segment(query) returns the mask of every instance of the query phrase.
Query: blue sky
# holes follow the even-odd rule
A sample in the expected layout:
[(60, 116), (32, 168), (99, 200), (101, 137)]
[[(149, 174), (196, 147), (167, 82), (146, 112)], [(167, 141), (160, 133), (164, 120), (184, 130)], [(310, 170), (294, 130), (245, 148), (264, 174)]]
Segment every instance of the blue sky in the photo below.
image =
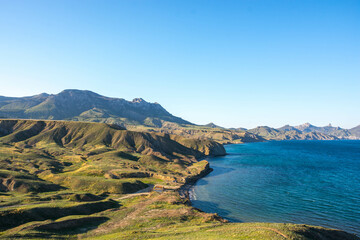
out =
[(214, 123), (227, 127), (245, 127), (250, 128), (262, 125), (277, 127), (287, 124), (295, 125), (308, 122), (318, 125), (331, 124), (349, 128), (360, 124), (360, 1), (306, 0), (297, 1), (287, 0), (188, 1), (184, 0), (158, 1), (143, 0), (115, 1), (58, 1), (28, 1), (0, 0), (0, 95), (11, 96), (26, 96), (43, 92), (56, 93), (69, 88), (92, 90), (103, 95), (128, 99), (139, 97), (151, 102), (158, 102), (171, 113), (198, 124)]

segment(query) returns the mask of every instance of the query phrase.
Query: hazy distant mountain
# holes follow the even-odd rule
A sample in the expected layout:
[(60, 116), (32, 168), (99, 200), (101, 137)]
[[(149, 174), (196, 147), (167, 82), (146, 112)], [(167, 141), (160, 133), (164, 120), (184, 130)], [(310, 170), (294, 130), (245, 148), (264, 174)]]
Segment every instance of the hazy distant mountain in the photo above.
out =
[(39, 119), (72, 120), (100, 122), (115, 123), (123, 125), (129, 124), (161, 127), (164, 122), (172, 122), (180, 124), (192, 124), (180, 118), (172, 115), (168, 112), (158, 103), (150, 103), (138, 97), (132, 101), (128, 101), (120, 98), (114, 98), (106, 97), (90, 91), (80, 90), (65, 90), (57, 94), (47, 94), (45, 93), (28, 97), (6, 97), (0, 96), (0, 117), (12, 118)]
[(248, 130), (247, 128), (240, 127), (238, 128), (229, 128), (229, 130), (240, 131), (240, 132), (244, 132)]
[(310, 123), (306, 123), (298, 126), (294, 126), (294, 128), (299, 130), (303, 132), (311, 132), (319, 128), (312, 125)]
[(217, 125), (212, 122), (211, 122), (209, 123), (203, 126), (206, 126), (204, 127), (215, 128), (224, 128)]
[(280, 136), (280, 131), (276, 129), (266, 126), (259, 126), (255, 128), (247, 130), (247, 132), (255, 134), (269, 140), (272, 139), (278, 139), (279, 134)]
[(302, 133), (303, 132), (298, 129), (294, 127), (289, 125), (286, 125), (282, 127), (277, 129), (277, 130), (282, 131), (294, 131), (298, 133)]
[(335, 136), (333, 136), (318, 132), (304, 132), (300, 130), (290, 126), (287, 125), (283, 127), (278, 129), (276, 129), (265, 126), (260, 126), (256, 128), (248, 130), (247, 131), (247, 132), (255, 134), (268, 140), (335, 140), (340, 139)]
[(329, 124), (328, 126), (320, 127), (315, 126), (310, 124), (311, 123), (307, 123), (297, 126), (295, 126), (295, 128), (302, 131), (303, 132), (317, 132), (322, 133), (333, 136), (343, 139), (349, 139), (353, 138), (353, 136), (351, 132), (349, 130), (340, 128), (341, 127), (334, 127)]
[(360, 125), (357, 127), (349, 130), (338, 127), (333, 127), (329, 124), (328, 126), (322, 127), (318, 127), (313, 125), (309, 123), (306, 123), (298, 126), (294, 126), (286, 125), (280, 128), (276, 129), (266, 126), (262, 126), (246, 131), (262, 137), (268, 140), (325, 140), (348, 139), (355, 139), (360, 138)]
[(358, 138), (360, 138), (360, 125), (357, 126), (349, 130), (352, 135)]

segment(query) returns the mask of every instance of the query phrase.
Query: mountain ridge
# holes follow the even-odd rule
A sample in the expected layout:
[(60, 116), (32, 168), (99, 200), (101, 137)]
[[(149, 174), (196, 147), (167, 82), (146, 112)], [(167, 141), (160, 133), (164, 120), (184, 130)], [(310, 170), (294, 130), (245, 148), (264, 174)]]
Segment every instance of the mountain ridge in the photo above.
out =
[(334, 140), (347, 139), (349, 140), (360, 139), (360, 126), (350, 129), (345, 129), (338, 127), (334, 127), (330, 124), (326, 126), (322, 127), (318, 127), (313, 125), (309, 123), (306, 123), (296, 126), (285, 125), (277, 129), (266, 126), (259, 126), (255, 128), (246, 131), (252, 133), (267, 139), (265, 140)]
[(32, 96), (24, 97), (10, 97), (0, 96), (0, 116), (6, 118), (36, 119), (61, 120), (73, 120), (98, 122), (115, 123), (120, 125), (135, 124), (139, 124), (151, 126), (160, 126), (165, 122), (172, 122), (180, 124), (193, 124), (171, 114), (158, 103), (150, 103), (140, 98), (136, 98), (131, 101), (128, 101), (122, 98), (114, 98), (103, 96), (94, 92), (86, 90), (67, 89), (57, 94), (48, 94), (44, 93)]
[(251, 129), (239, 128), (223, 128), (211, 122), (205, 125), (197, 125), (171, 114), (158, 103), (150, 103), (141, 98), (135, 98), (130, 101), (121, 98), (107, 97), (88, 90), (66, 89), (57, 94), (52, 94), (42, 93), (37, 95), (24, 97), (10, 97), (0, 96), (0, 118), (6, 118), (56, 120), (60, 120), (94, 122), (100, 122), (119, 125), (128, 128), (141, 131), (157, 132), (173, 134), (189, 137), (204, 139), (211, 139), (223, 143), (232, 143), (253, 142), (267, 140), (325, 140), (348, 139), (360, 139), (360, 125), (351, 129), (346, 129), (330, 126), (318, 127), (309, 123), (305, 123), (297, 126), (286, 125), (280, 128), (273, 128), (266, 126), (259, 127)]

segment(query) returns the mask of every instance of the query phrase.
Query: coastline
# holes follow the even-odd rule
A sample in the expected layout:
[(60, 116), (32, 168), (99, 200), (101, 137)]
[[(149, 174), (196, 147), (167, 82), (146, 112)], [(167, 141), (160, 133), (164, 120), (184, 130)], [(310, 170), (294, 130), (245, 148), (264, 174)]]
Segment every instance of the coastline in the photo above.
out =
[(206, 176), (213, 171), (213, 169), (209, 167), (206, 170), (199, 174), (195, 176), (190, 180), (184, 184), (177, 190), (181, 198), (187, 199), (191, 205), (191, 200), (189, 196), (189, 191), (192, 186), (200, 179)]
[[(208, 167), (212, 170), (207, 172), (207, 173), (203, 175), (199, 175), (195, 181), (188, 183), (184, 184), (179, 190), (180, 195), (185, 198), (185, 196), (188, 200), (190, 205), (192, 206), (192, 204), (191, 200), (195, 200), (195, 198), (191, 199), (192, 195), (190, 191), (190, 190), (196, 183), (201, 178), (206, 176), (213, 171), (213, 168)], [(347, 142), (360, 141), (356, 139), (345, 139), (343, 140), (290, 140), (274, 140), (264, 141), (267, 142), (272, 142), (270, 141), (279, 142), (284, 142), (282, 141), (289, 142), (298, 142), (296, 141), (303, 142), (329, 142), (333, 141), (334, 142), (345, 141)], [(309, 223), (313, 226), (320, 226), (326, 228), (337, 230), (349, 233), (359, 238), (360, 234), (357, 233), (348, 229), (334, 227), (334, 226), (331, 227), (317, 223)], [(225, 217), (219, 216), (221, 218), (229, 222), (236, 223), (239, 221), (223, 218)], [(308, 223), (295, 223), (288, 221), (284, 221), (283, 224), (289, 223), (296, 224), (300, 224), (308, 225)], [(243, 144), (235, 143), (230, 143), (228, 144), (222, 144), (227, 146), (232, 145), (241, 145)], [(217, 211), (215, 210), (216, 211), (211, 211), (206, 213), (212, 213), (212, 212), (217, 215), (218, 215)], [(197, 207), (193, 207), (196, 209), (207, 212)], [(227, 153), (223, 156), (228, 155), (232, 155), (228, 153)], [(263, 221), (265, 222), (263, 223), (267, 222), (269, 221)], [(279, 224), (281, 221), (280, 219)]]
[[(205, 212), (204, 211), (200, 209), (193, 206), (192, 205), (192, 204), (189, 192), (190, 188), (194, 186), (198, 180), (206, 176), (212, 172), (214, 170), (213, 169), (209, 167), (207, 170), (193, 177), (192, 180), (186, 183), (180, 187), (177, 191), (180, 197), (181, 198), (185, 200), (186, 204), (197, 210), (201, 212)], [(216, 213), (210, 213), (214, 216), (212, 217), (223, 223), (227, 223), (230, 221), (222, 217)]]

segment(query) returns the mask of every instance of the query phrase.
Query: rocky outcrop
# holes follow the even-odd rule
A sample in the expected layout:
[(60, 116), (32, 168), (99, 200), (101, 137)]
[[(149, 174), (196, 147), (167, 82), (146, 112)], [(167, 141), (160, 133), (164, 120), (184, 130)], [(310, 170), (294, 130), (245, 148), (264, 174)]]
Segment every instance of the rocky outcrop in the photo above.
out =
[(202, 160), (203, 164), (200, 168), (199, 167), (195, 173), (184, 178), (182, 180), (183, 183), (188, 184), (195, 183), (196, 181), (210, 173), (213, 170), (210, 168), (210, 164), (205, 160)]

